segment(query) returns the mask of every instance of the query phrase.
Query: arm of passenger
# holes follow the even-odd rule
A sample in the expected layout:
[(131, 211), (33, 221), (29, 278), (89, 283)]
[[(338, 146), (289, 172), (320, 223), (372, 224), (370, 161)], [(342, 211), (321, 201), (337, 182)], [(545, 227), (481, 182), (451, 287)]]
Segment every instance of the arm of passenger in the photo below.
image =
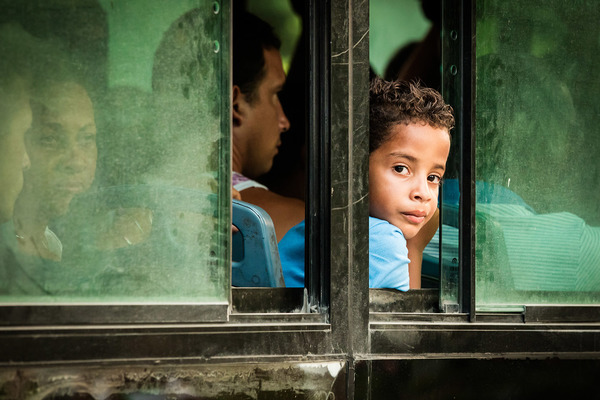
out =
[[(240, 192), (236, 190), (236, 189), (232, 187), (232, 198), (238, 200), (242, 200), (241, 197)], [(232, 224), (232, 233), (236, 233), (240, 231), (239, 230), (236, 226)]]
[(409, 266), (410, 286), (411, 289), (421, 289), (421, 273), (423, 254), (424, 249), (434, 236), (439, 226), (439, 210), (436, 210), (435, 214), (428, 222), (418, 233), (415, 237), (407, 240), (408, 256), (410, 262)]
[(242, 200), (240, 192), (236, 190), (236, 189), (232, 187), (232, 198), (238, 200)]
[(268, 190), (260, 188), (253, 187), (239, 191), (243, 201), (253, 204), (260, 207), (266, 211), (272, 219), (276, 232), (277, 240), (280, 241), (289, 229), (301, 222), (305, 217), (305, 209), (304, 202), (298, 199), (282, 196)]

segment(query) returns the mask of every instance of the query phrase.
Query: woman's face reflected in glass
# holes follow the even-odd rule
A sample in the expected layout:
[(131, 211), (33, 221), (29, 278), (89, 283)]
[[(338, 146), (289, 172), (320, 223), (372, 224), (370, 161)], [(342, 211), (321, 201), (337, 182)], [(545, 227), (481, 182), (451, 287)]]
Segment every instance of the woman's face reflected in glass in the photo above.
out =
[(85, 89), (80, 85), (69, 82), (52, 84), (44, 93), (34, 107), (34, 118), (31, 130), (26, 137), (26, 144), (32, 167), (24, 174), (25, 189), (33, 194), (49, 217), (65, 214), (73, 197), (89, 188), (94, 178), (97, 157), (96, 138), (96, 128), (92, 103)]

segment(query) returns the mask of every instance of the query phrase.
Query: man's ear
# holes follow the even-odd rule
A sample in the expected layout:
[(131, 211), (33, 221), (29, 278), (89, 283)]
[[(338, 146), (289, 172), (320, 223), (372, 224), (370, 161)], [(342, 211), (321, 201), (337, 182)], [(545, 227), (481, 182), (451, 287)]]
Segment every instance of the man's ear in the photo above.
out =
[(232, 100), (232, 117), (233, 127), (237, 127), (241, 125), (243, 121), (244, 117), (244, 107), (245, 99), (243, 94), (240, 89), (238, 85), (233, 85)]

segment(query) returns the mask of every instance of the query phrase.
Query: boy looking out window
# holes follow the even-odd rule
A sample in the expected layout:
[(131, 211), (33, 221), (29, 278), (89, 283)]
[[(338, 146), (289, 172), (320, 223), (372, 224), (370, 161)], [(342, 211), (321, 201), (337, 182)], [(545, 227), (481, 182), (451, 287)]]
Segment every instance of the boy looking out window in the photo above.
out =
[[(445, 103), (438, 92), (417, 83), (399, 82), (388, 82), (376, 77), (370, 85), (370, 106), (369, 213), (369, 287), (374, 288), (392, 288), (404, 291), (421, 286), (421, 266), (423, 250), (435, 233), (439, 224), (437, 207), (439, 188), (450, 149), (450, 130), (455, 126), (451, 107)], [(304, 224), (302, 223), (289, 231), (279, 244), (280, 253), (286, 287), (304, 286), (304, 241)]]
[(422, 87), (419, 83), (397, 82), (386, 82), (376, 77), (371, 84), (370, 96), (369, 219), (369, 267), (370, 287), (406, 290), (420, 287), (421, 263), (423, 250), (437, 229), (438, 221), (438, 194), (450, 148), (450, 131), (454, 124), (451, 106), (445, 104), (440, 94), (433, 89)]

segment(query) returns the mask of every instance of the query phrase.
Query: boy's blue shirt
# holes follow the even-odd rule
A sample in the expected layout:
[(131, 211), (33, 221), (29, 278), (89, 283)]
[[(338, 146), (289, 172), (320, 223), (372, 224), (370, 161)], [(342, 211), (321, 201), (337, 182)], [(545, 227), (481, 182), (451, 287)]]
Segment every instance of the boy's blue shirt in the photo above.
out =
[(409, 275), (408, 266), (409, 262), (406, 240), (400, 229), (387, 221), (379, 219), (373, 217), (369, 217), (369, 284), (370, 288), (391, 288), (403, 291), (409, 291)]
[[(400, 229), (386, 221), (375, 218), (369, 216), (369, 287), (374, 288), (392, 288), (404, 291), (409, 289), (408, 263), (409, 263), (406, 241)], [(279, 243), (279, 249), (284, 278), (286, 287), (304, 287), (305, 222), (303, 221), (291, 229)]]

